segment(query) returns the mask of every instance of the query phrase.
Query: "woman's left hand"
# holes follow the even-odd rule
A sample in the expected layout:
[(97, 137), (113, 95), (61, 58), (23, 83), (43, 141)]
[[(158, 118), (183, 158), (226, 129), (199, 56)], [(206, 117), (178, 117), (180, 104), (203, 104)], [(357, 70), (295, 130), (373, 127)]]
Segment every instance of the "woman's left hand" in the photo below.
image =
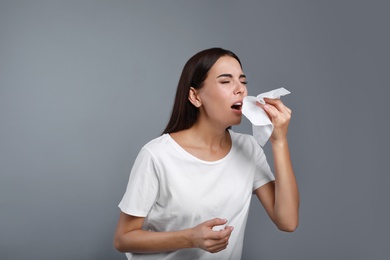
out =
[(274, 158), (274, 163), (275, 181), (268, 184), (264, 185), (256, 190), (257, 195), (272, 220), (280, 230), (291, 232), (297, 228), (299, 221), (299, 205), (300, 201), (298, 188), (293, 170), (288, 146), (287, 137), (288, 126), (291, 118), (291, 110), (282, 103), (280, 99), (264, 99), (265, 105), (259, 104), (265, 111), (274, 125), (274, 129), (270, 138)]
[(289, 122), (290, 122), (292, 112), (291, 109), (284, 105), (280, 99), (269, 99), (265, 98), (264, 101), (266, 102), (265, 106), (259, 103), (256, 104), (264, 109), (267, 114), (274, 125), (274, 129), (270, 138), (271, 143), (285, 140), (287, 136)]

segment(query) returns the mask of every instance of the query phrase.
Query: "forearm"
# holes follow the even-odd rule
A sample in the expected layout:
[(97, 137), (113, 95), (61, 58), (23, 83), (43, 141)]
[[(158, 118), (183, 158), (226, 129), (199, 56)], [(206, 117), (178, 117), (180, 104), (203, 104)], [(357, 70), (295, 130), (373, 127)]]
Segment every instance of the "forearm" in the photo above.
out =
[(170, 232), (157, 232), (141, 230), (134, 230), (124, 234), (120, 235), (115, 238), (115, 246), (118, 250), (122, 252), (143, 253), (156, 253), (173, 251), (181, 249), (193, 247), (190, 237), (190, 232), (188, 229), (186, 230)]
[(272, 143), (272, 147), (274, 159), (275, 177), (275, 196), (274, 213), (275, 221), (280, 229), (288, 231), (294, 230), (298, 226), (299, 196), (298, 189), (291, 162), (290, 154), (287, 139), (283, 139)]
[(213, 227), (227, 224), (227, 219), (214, 218), (203, 222), (192, 228), (189, 228), (178, 231), (164, 232), (155, 232), (142, 230), (142, 226), (144, 221), (144, 217), (137, 217), (123, 213), (121, 212), (114, 238), (114, 246), (118, 251), (136, 253), (155, 253), (175, 251), (180, 249), (191, 248), (199, 248), (212, 253), (218, 252), (225, 249), (227, 247), (229, 238), (232, 231), (233, 227), (228, 226), (224, 229), (219, 231), (213, 231)]

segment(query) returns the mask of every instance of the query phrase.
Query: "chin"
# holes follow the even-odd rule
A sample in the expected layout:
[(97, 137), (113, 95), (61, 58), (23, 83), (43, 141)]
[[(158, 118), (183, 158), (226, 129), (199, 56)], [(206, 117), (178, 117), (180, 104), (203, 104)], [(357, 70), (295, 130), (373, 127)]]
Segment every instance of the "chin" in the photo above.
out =
[(237, 125), (239, 125), (241, 122), (241, 118), (238, 120), (236, 120), (230, 124), (230, 126)]

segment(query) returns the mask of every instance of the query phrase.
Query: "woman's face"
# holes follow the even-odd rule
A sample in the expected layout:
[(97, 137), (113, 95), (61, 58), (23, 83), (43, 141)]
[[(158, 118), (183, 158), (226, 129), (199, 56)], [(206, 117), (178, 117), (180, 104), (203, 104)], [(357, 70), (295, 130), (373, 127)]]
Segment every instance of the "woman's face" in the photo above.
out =
[(200, 111), (200, 116), (210, 120), (210, 122), (218, 124), (225, 128), (232, 125), (238, 125), (241, 121), (242, 113), (241, 111), (243, 99), (247, 94), (246, 82), (246, 78), (238, 61), (230, 56), (221, 56), (211, 68), (202, 88), (198, 90), (198, 96), (201, 102)]

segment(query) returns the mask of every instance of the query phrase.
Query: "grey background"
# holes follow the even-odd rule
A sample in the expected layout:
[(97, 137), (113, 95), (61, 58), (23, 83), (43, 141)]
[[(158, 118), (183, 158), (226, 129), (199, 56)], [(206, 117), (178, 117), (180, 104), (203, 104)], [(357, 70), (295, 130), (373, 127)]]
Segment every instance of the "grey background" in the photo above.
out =
[[(161, 133), (169, 117), (175, 89), (182, 67), (189, 57), (202, 49), (218, 46), (233, 50), (240, 57), (249, 81), (249, 94), (253, 95), (282, 86), (291, 91), (283, 100), (294, 111), (289, 134), (293, 162), (301, 194), (300, 227), (292, 234), (278, 231), (267, 217), (260, 204), (254, 199), (250, 213), (244, 248), (243, 259), (389, 259), (389, 199), (390, 166), (388, 109), (390, 64), (389, 1), (112, 1), (10, 1), (0, 0), (0, 259), (125, 259), (123, 255), (113, 249), (112, 240), (119, 212), (117, 205), (124, 192), (132, 164), (141, 146)], [(241, 126), (233, 127), (236, 131), (251, 133), (250, 123), (244, 118)], [(264, 147), (272, 164), (269, 144)]]

